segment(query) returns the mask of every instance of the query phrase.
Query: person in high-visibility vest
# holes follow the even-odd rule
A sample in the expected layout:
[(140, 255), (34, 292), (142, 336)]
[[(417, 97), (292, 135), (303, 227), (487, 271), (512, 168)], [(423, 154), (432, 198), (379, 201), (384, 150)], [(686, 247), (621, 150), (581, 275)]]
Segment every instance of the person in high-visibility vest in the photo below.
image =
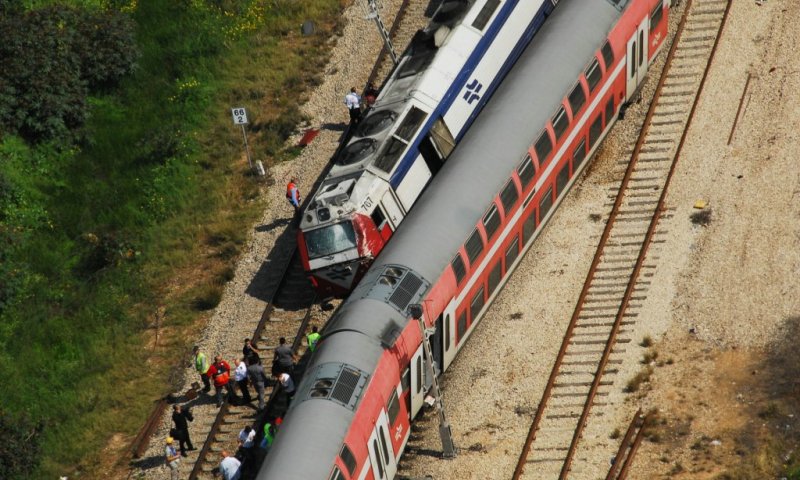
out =
[(321, 336), (318, 332), (318, 327), (314, 326), (311, 333), (307, 335), (308, 349), (313, 353), (316, 349), (317, 344)]
[(264, 436), (260, 445), (261, 448), (268, 451), (271, 447), (274, 441), (274, 436), (276, 431), (275, 426), (268, 422), (264, 426)]
[(193, 348), (194, 362), (195, 367), (197, 371), (200, 375), (204, 385), (203, 391), (207, 393), (211, 388), (210, 383), (210, 379), (208, 375), (208, 371), (210, 367), (210, 365), (205, 354), (200, 351), (199, 346), (195, 345)]

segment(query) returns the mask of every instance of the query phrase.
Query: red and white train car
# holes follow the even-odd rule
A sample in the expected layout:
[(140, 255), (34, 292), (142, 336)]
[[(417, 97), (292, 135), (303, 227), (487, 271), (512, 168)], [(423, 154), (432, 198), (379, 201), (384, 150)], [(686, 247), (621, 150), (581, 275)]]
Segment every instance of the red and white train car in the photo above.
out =
[[(425, 376), (424, 362), (429, 360), (446, 369), (585, 165), (617, 118), (621, 106), (635, 95), (651, 61), (662, 46), (667, 32), (668, 0), (564, 0), (541, 30), (536, 41), (526, 50), (475, 124), (381, 255), (326, 328), (258, 478), (310, 480), (392, 479), (409, 436), (410, 424), (420, 409), (431, 379)], [(432, 337), (433, 359), (424, 359), (420, 325), (410, 317), (409, 308), (415, 304), (423, 304), (425, 325), (436, 330)]]

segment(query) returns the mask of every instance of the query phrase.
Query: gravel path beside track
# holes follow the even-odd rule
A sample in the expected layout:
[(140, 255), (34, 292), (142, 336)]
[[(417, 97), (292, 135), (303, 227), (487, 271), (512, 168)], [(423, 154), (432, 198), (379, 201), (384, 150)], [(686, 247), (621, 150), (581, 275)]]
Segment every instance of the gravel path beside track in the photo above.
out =
[[(321, 128), (319, 136), (293, 161), (275, 166), (269, 173), (275, 184), (264, 189), (259, 200), (265, 205), (264, 214), (251, 231), (247, 246), (238, 263), (234, 279), (227, 284), (222, 300), (196, 342), (210, 358), (219, 353), (227, 360), (241, 355), (242, 340), (252, 334), (266, 306), (264, 296), (270, 284), (277, 281), (274, 265), (283, 265), (294, 246), (294, 234), (286, 234), (286, 228), (293, 213), (284, 196), (286, 180), (294, 175), (304, 198), (336, 149), (340, 135), (349, 119), (342, 99), (351, 86), (363, 87), (383, 44), (372, 22), (363, 18), (366, 12), (362, 2), (358, 1), (342, 11), (346, 24), (340, 37), (331, 39), (331, 56), (326, 68), (323, 83), (313, 91), (302, 110), (310, 119), (308, 127)], [(136, 478), (167, 479), (170, 473), (163, 460), (164, 440), (171, 426), (171, 409), (168, 409), (160, 426), (151, 439), (150, 446), (143, 458), (136, 462), (131, 475)], [(199, 449), (217, 411), (213, 400), (202, 395), (191, 403), (195, 421), (189, 426), (194, 445)], [(422, 15), (429, 2), (422, 0), (412, 0), (410, 9), (394, 43), (401, 52), (416, 29), (423, 27), (429, 21)], [(390, 27), (402, 0), (381, 1), (383, 21)], [(178, 393), (185, 392), (198, 377), (191, 367), (183, 371), (182, 386)], [(181, 478), (186, 477), (198, 452), (194, 451), (181, 468)], [(317, 309), (311, 324), (321, 324), (327, 316)], [(296, 143), (302, 132), (288, 142)], [(278, 343), (276, 338), (271, 345), (259, 345), (268, 348)], [(266, 355), (268, 361), (272, 353), (269, 349)], [(267, 328), (267, 337), (273, 337)]]

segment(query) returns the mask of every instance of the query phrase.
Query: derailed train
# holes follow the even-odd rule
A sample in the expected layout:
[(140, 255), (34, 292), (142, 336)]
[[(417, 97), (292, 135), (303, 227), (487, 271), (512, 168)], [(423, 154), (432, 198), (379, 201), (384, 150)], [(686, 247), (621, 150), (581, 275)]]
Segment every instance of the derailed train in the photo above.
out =
[(556, 6), (559, 0), (445, 0), (440, 6), (425, 29), (418, 32), (385, 83), (376, 102), (347, 143), (335, 157), (330, 171), (302, 214), (298, 236), (298, 249), (306, 272), (321, 295), (343, 296), (349, 293), (387, 242), (431, 180), (443, 166), (451, 152), (526, 46)]
[[(258, 479), (307, 480), (392, 479), (408, 439), (411, 422), (422, 406), (431, 379), (425, 376), (424, 362), (433, 361), (440, 370), (447, 368), (507, 279), (616, 120), (622, 105), (633, 97), (667, 34), (668, 0), (564, 0), (521, 57), (463, 141), (358, 286), (327, 325), (272, 448), (259, 473)], [(410, 306), (422, 304), (424, 322), (431, 330), (432, 359), (425, 358), (420, 324), (411, 319)]]

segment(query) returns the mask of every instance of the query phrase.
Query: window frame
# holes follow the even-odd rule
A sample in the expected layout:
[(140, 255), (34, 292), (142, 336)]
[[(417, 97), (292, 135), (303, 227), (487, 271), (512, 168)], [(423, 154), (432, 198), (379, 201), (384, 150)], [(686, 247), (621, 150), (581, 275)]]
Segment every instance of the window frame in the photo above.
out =
[(482, 284), (473, 296), (469, 308), (471, 320), (471, 325), (475, 322), (478, 315), (484, 306), (486, 301), (485, 296), (485, 289)]
[(536, 154), (539, 166), (539, 168), (544, 168), (548, 161), (549, 157), (552, 152), (554, 147), (548, 131), (544, 129), (534, 145), (534, 150)]
[(491, 20), (500, 4), (500, 0), (487, 0), (484, 5), (473, 20), (471, 26), (479, 31), (483, 32), (490, 20)]
[(351, 450), (344, 442), (340, 451), (339, 457), (345, 467), (349, 473), (349, 475), (351, 478), (354, 474), (357, 463), (356, 459)]
[[(484, 248), (483, 240), (478, 229), (476, 227), (468, 238), (464, 245), (465, 250), (471, 267), (475, 265), (476, 260), (480, 257), (483, 252)], [(479, 243), (479, 248), (476, 247)]]
[(510, 212), (516, 204), (519, 198), (519, 193), (516, 184), (513, 179), (509, 179), (508, 181), (501, 191), (500, 196), (499, 194), (501, 204), (505, 215), (508, 216)]
[(569, 128), (570, 122), (566, 109), (562, 103), (559, 107), (555, 115), (551, 119), (551, 123), (554, 133), (556, 144), (561, 139), (564, 134)]
[[(573, 118), (576, 117), (581, 110), (586, 104), (587, 100), (587, 96), (585, 91), (584, 91), (582, 83), (578, 81), (570, 92), (567, 98), (568, 103), (572, 112)], [(580, 94), (580, 99), (576, 98), (576, 94), (579, 92)]]
[(613, 49), (610, 44), (610, 40), (609, 42), (608, 38), (601, 49), (601, 53), (605, 67), (606, 71), (610, 70), (613, 65), (615, 59)]
[[(595, 56), (587, 67), (584, 73), (589, 91), (590, 94), (594, 92), (595, 88), (601, 83), (603, 76), (601, 68), (600, 63), (597, 57)], [(594, 74), (596, 71), (596, 77)]]
[(487, 243), (490, 241), (497, 232), (502, 224), (499, 211), (496, 205), (494, 202), (484, 215), (482, 219), (482, 224), (486, 233)]
[(465, 277), (467, 272), (466, 265), (460, 252), (458, 252), (451, 262), (451, 267), (453, 271), (454, 275), (456, 279), (456, 285), (460, 284)]
[[(544, 195), (540, 198), (539, 203), (539, 225), (543, 222), (545, 218), (552, 208), (553, 204), (553, 187), (551, 184)], [(543, 208), (546, 204), (547, 208)]]
[[(516, 169), (523, 190), (527, 188), (531, 184), (535, 178), (536, 172), (536, 168), (533, 162), (532, 156), (528, 153), (520, 165)], [(530, 170), (530, 174), (528, 174), (528, 166)]]
[(663, 3), (659, 2), (650, 13), (650, 19), (649, 32), (651, 33), (658, 28), (663, 18)]

